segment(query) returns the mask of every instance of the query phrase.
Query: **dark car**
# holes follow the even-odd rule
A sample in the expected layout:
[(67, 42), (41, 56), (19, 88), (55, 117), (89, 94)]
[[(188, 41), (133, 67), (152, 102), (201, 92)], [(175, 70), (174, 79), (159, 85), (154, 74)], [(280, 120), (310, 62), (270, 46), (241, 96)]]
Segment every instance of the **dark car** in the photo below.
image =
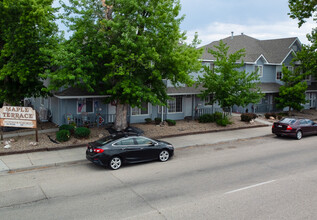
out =
[(287, 118), (283, 118), (283, 119), (279, 121), (274, 123), (272, 127), (272, 133), (278, 136), (289, 136), (297, 138), (299, 140), (304, 136), (317, 134), (317, 124), (309, 119), (305, 119)]
[(169, 143), (163, 141), (155, 140), (151, 139), (147, 137), (128, 134), (117, 134), (115, 135), (111, 135), (88, 144), (86, 152), (86, 158), (90, 161), (94, 163), (102, 166), (106, 166), (110, 168), (115, 170), (120, 168), (122, 164), (135, 163), (157, 160), (164, 162), (174, 155), (174, 150), (173, 146)]

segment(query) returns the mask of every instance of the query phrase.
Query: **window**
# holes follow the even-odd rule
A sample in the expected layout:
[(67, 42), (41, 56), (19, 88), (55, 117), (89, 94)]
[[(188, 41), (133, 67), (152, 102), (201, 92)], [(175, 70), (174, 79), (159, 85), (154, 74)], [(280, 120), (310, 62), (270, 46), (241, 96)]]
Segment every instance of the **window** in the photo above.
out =
[(85, 99), (78, 99), (77, 104), (77, 112), (78, 114), (83, 113), (92, 113), (94, 112), (93, 105), (93, 99), (87, 99), (83, 98)]
[(263, 75), (263, 66), (261, 65), (255, 65), (255, 72), (256, 70), (258, 74), (261, 78)]
[(172, 96), (173, 99), (172, 100), (168, 100), (168, 111), (169, 113), (173, 113), (182, 112), (182, 96)]
[(124, 139), (119, 141), (114, 144), (115, 145), (119, 146), (124, 145), (135, 145), (133, 138), (126, 138)]
[(149, 114), (148, 111), (148, 103), (142, 103), (141, 108), (136, 107), (132, 108), (132, 115), (144, 115)]
[(294, 71), (294, 67), (292, 66), (287, 66), (288, 70), (292, 72)]
[(139, 137), (135, 138), (135, 139), (138, 145), (150, 145), (154, 143), (149, 139), (140, 137)]
[(208, 105), (212, 105), (213, 103), (212, 104), (213, 96), (214, 95), (208, 95), (205, 99), (205, 106)]
[(276, 74), (276, 78), (277, 80), (281, 80), (282, 78), (282, 72), (277, 72)]

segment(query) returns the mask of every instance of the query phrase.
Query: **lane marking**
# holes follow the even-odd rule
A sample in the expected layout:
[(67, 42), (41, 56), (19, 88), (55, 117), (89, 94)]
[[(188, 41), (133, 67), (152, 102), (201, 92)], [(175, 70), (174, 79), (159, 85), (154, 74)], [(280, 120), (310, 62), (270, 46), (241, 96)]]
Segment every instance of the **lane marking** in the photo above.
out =
[(224, 194), (228, 194), (244, 190), (252, 188), (266, 184), (268, 184), (276, 181), (277, 180), (273, 180), (265, 182), (264, 182), (257, 184), (245, 187), (235, 190), (227, 192)]

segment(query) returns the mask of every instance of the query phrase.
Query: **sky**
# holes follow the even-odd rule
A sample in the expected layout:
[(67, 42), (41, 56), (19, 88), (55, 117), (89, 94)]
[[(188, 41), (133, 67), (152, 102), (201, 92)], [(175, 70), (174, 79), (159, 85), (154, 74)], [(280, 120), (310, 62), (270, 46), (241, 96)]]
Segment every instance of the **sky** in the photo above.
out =
[[(182, 7), (180, 14), (185, 15), (185, 19), (181, 24), (181, 29), (187, 32), (187, 43), (191, 42), (196, 31), (202, 43), (198, 46), (202, 46), (221, 39), (231, 36), (231, 32), (234, 32), (234, 35), (240, 35), (241, 33), (260, 40), (274, 39), (279, 38), (298, 37), (302, 44), (309, 44), (306, 34), (311, 32), (312, 28), (316, 27), (317, 24), (311, 20), (307, 21), (301, 28), (298, 28), (297, 20), (293, 20), (289, 16), (288, 0), (267, 0), (263, 1), (255, 0), (180, 0)], [(54, 6), (57, 6), (58, 0), (54, 0)]]
[(180, 28), (187, 31), (188, 41), (190, 42), (197, 31), (199, 38), (202, 42), (200, 46), (231, 36), (231, 32), (234, 32), (234, 35), (239, 35), (243, 33), (251, 37), (261, 40), (294, 37), (298, 37), (302, 44), (309, 44), (306, 34), (311, 32), (312, 28), (317, 26), (311, 19), (300, 28), (298, 28), (297, 20), (293, 20), (289, 16), (288, 0), (267, 0), (263, 1), (255, 0), (180, 0), (182, 7), (181, 14), (185, 14), (185, 18)]

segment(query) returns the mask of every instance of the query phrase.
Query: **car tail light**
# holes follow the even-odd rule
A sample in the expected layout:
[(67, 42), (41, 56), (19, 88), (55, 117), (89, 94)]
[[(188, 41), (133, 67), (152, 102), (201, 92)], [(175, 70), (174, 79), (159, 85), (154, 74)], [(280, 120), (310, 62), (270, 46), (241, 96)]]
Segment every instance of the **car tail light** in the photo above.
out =
[(274, 124), (273, 123), (272, 128), (274, 128)]
[(104, 150), (99, 148), (95, 148), (94, 151), (96, 153), (100, 153), (104, 152)]
[(286, 130), (293, 130), (291, 129), (293, 128), (288, 125)]

